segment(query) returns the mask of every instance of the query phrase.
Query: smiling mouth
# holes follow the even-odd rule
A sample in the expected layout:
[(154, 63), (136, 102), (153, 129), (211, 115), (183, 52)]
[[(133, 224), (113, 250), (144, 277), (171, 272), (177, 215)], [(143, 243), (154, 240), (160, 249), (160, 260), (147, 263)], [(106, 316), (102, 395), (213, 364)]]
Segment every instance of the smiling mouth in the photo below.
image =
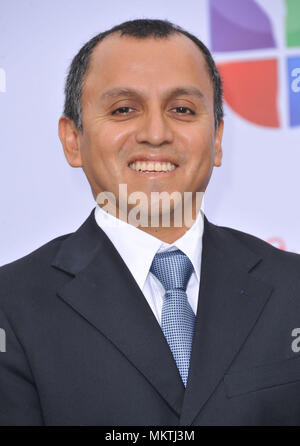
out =
[(173, 171), (178, 167), (177, 165), (170, 162), (160, 161), (137, 161), (129, 164), (129, 166), (133, 171), (147, 173), (169, 173)]

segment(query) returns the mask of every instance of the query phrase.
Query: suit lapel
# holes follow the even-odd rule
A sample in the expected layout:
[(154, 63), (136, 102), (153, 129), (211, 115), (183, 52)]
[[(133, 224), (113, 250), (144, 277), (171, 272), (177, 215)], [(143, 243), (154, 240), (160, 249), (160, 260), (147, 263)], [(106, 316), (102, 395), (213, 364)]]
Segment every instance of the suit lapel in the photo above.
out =
[(248, 273), (262, 260), (249, 250), (227, 231), (223, 230), (208, 222), (205, 217), (202, 256), (201, 279), (196, 319), (194, 338), (190, 363), (190, 371), (181, 414), (180, 425), (190, 425), (203, 408), (206, 402), (212, 394), (241, 348), (257, 320), (271, 294), (272, 287)]
[(60, 250), (51, 265), (74, 276), (57, 293), (62, 299), (96, 328), (141, 372), (179, 417), (184, 395), (184, 388), (174, 360), (160, 327), (152, 311), (130, 272), (115, 248), (106, 235), (97, 224), (92, 211), (85, 223), (73, 234), (63, 241)]

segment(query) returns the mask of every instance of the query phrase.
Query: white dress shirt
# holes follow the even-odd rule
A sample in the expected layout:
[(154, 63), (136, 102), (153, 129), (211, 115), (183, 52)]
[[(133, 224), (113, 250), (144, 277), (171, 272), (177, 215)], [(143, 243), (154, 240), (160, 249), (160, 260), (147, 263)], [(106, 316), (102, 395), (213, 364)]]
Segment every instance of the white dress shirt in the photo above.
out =
[(163, 301), (163, 297), (165, 293), (164, 288), (158, 279), (149, 271), (154, 257), (157, 252), (161, 252), (178, 249), (188, 256), (193, 265), (194, 269), (187, 286), (187, 297), (193, 311), (196, 315), (200, 282), (202, 245), (202, 239), (204, 223), (203, 211), (200, 209), (195, 223), (187, 230), (183, 236), (171, 244), (166, 243), (140, 229), (113, 216), (105, 211), (97, 204), (95, 210), (95, 218), (97, 223), (106, 234), (117, 250), (130, 271), (145, 297), (159, 324), (161, 325), (161, 316)]

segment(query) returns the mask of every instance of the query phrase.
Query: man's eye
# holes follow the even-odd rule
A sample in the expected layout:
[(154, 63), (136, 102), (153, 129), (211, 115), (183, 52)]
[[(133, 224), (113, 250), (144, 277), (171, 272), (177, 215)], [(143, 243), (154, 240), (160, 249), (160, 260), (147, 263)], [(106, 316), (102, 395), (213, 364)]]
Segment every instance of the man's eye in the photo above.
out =
[(188, 114), (184, 112), (186, 111), (187, 110), (191, 113), (188, 113), (194, 115), (195, 113), (194, 111), (186, 107), (176, 107), (173, 109), (178, 110), (179, 110), (179, 113), (182, 114)]
[[(117, 109), (112, 112), (112, 115), (116, 114), (120, 114), (122, 115), (126, 114), (127, 111), (131, 109), (132, 110), (134, 110), (130, 107), (121, 107)], [(121, 113), (116, 113), (119, 112)]]

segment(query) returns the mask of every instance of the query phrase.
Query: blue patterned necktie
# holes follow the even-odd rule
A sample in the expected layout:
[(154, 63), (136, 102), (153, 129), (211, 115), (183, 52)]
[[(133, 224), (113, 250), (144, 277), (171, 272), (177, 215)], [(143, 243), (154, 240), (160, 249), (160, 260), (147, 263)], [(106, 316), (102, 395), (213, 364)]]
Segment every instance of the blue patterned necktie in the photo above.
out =
[(183, 382), (186, 388), (188, 374), (190, 357), (192, 346), (195, 317), (194, 313), (187, 299), (186, 288), (189, 280), (193, 271), (193, 265), (187, 256), (179, 250), (157, 253), (154, 258), (150, 270), (162, 284), (165, 290), (165, 294), (163, 298), (163, 302), (161, 322), (161, 327), (173, 355)]

